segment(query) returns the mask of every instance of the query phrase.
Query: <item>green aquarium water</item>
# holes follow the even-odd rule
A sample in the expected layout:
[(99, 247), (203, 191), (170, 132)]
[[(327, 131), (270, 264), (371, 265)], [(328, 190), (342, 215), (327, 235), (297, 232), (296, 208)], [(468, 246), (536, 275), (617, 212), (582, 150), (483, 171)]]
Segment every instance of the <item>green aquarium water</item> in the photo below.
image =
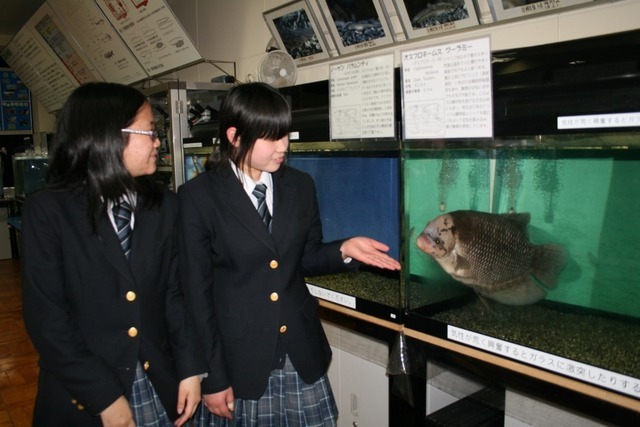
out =
[[(640, 362), (637, 356), (637, 344), (640, 338), (640, 138), (631, 134), (594, 135), (525, 138), (474, 144), (452, 144), (436, 147), (427, 142), (407, 143), (404, 152), (403, 173), (404, 177), (405, 281), (409, 319), (422, 317), (589, 364), (640, 379)], [(537, 245), (553, 243), (564, 247), (568, 256), (555, 289), (550, 289), (544, 300), (527, 305), (506, 305), (476, 294), (473, 289), (455, 280), (431, 257), (417, 248), (416, 239), (428, 222), (442, 214), (457, 210), (472, 210), (499, 214), (513, 212), (530, 214), (528, 233), (530, 242)], [(637, 380), (635, 388), (630, 394), (640, 398)]]

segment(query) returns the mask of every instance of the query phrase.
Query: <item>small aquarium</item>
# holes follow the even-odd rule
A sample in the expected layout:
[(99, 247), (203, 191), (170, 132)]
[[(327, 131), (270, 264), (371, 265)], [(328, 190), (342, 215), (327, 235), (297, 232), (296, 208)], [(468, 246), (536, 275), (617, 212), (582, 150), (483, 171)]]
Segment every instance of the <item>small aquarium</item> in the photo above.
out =
[(44, 156), (30, 155), (19, 153), (14, 156), (12, 160), (14, 177), (15, 195), (18, 198), (23, 198), (31, 194), (40, 189), (45, 185), (46, 175), (48, 167), (48, 158)]
[(204, 172), (208, 169), (208, 164), (214, 152), (218, 151), (219, 143), (215, 135), (211, 134), (207, 134), (183, 139), (182, 147), (184, 160), (184, 182), (188, 181), (194, 178)]
[[(356, 236), (368, 236), (385, 243), (390, 247), (389, 254), (396, 259), (400, 259), (401, 246), (400, 205), (400, 161), (397, 150), (391, 153), (377, 152), (347, 152), (343, 151), (297, 152), (293, 149), (288, 158), (288, 165), (307, 172), (314, 178), (322, 223), (324, 242)], [(394, 322), (400, 322), (404, 301), (400, 286), (400, 274), (363, 266), (358, 271), (318, 277), (308, 277), (307, 282), (313, 294), (322, 299)]]
[(405, 263), (403, 276), (407, 295), (407, 327), (640, 399), (640, 261), (640, 139), (637, 133), (558, 134), (465, 143), (460, 141), (440, 144), (425, 141), (407, 142), (403, 151)]

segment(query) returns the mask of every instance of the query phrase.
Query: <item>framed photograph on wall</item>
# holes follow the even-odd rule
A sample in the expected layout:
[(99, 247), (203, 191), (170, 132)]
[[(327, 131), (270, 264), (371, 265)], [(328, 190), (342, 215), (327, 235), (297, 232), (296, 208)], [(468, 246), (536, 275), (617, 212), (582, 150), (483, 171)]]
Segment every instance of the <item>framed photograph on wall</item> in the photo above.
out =
[(522, 17), (544, 12), (551, 12), (564, 7), (590, 2), (594, 0), (489, 0), (489, 5), (495, 21), (504, 20), (513, 18)]
[(297, 0), (262, 13), (266, 24), (279, 47), (291, 55), (298, 66), (329, 58), (328, 50), (317, 21), (310, 6), (306, 0)]
[(380, 0), (317, 0), (335, 44), (340, 54), (352, 53), (390, 44), (394, 42), (393, 36), (389, 24), (388, 16)]
[(473, 0), (394, 0), (400, 20), (406, 34), (409, 39), (419, 38), (443, 32), (479, 25), (479, 23)]

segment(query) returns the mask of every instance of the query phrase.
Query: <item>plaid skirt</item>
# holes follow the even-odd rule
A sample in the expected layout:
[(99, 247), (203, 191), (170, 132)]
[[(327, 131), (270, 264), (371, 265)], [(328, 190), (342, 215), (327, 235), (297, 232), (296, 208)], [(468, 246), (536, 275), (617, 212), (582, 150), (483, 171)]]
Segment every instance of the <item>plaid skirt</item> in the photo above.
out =
[(300, 378), (287, 356), (283, 369), (273, 370), (269, 378), (267, 387), (262, 397), (257, 400), (236, 399), (234, 403), (235, 407), (234, 420), (229, 420), (212, 414), (202, 403), (193, 418), (193, 425), (201, 427), (333, 427), (337, 425), (338, 409), (326, 374), (313, 384), (307, 384)]
[(136, 373), (129, 402), (131, 408), (138, 427), (169, 427), (173, 425), (166, 412), (158, 396), (139, 361), (136, 368)]

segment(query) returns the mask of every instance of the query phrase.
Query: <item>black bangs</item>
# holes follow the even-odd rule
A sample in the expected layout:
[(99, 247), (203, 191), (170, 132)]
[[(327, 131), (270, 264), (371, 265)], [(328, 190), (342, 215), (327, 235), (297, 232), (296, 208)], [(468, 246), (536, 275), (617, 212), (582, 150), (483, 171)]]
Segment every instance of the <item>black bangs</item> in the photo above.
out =
[(253, 129), (255, 139), (279, 140), (290, 133), (291, 123), (291, 115), (289, 106), (284, 98), (278, 97), (271, 97), (269, 98), (263, 98), (256, 102), (256, 107), (254, 112), (247, 117), (248, 124), (247, 129)]
[[(282, 139), (289, 134), (291, 127), (291, 110), (287, 100), (274, 88), (264, 83), (258, 82), (251, 82), (238, 85), (232, 88), (225, 97), (219, 111), (220, 154), (216, 159), (214, 167), (220, 166), (231, 160), (238, 165), (243, 164), (251, 152), (257, 140), (262, 139), (274, 141)], [(228, 133), (229, 129), (233, 129), (233, 133)]]

